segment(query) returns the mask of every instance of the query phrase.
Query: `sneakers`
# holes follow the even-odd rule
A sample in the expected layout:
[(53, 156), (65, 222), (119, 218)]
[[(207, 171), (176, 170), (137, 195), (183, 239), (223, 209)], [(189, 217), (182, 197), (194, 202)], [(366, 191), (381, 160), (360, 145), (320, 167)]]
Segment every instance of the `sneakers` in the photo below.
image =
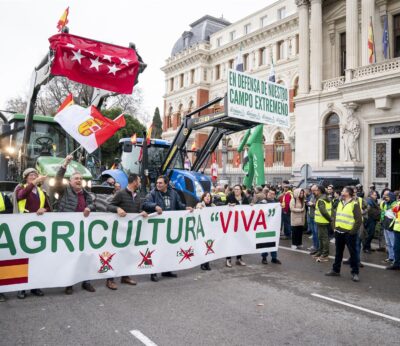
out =
[(263, 258), (261, 262), (262, 264), (267, 265), (268, 263), (267, 259), (265, 258)]
[(382, 262), (387, 263), (392, 263), (395, 261), (392, 259), (386, 258), (388, 259), (386, 259)]
[(73, 287), (71, 286), (69, 286), (65, 288), (65, 294), (68, 295), (72, 295), (73, 293)]
[(18, 291), (17, 296), (18, 299), (25, 299), (26, 297), (26, 291), (24, 290), (20, 291)]
[(209, 266), (209, 262), (201, 264), (201, 270), (210, 271), (211, 269), (210, 264)]
[(275, 264), (282, 264), (282, 262), (278, 259), (272, 259), (271, 262)]
[(236, 260), (236, 265), (242, 266), (246, 266), (246, 264), (241, 258)]
[(341, 274), (336, 272), (332, 270), (330, 271), (326, 273), (325, 272), (325, 276), (341, 276), (339, 275)]
[(299, 250), (303, 250), (304, 249), (303, 245), (298, 245), (300, 246), (297, 246), (298, 251)]
[(32, 294), (36, 296), (44, 296), (44, 294), (42, 290), (40, 289), (33, 289), (31, 290), (31, 294)]
[(150, 280), (154, 282), (158, 282), (159, 280), (158, 276), (156, 275), (158, 274), (151, 274), (150, 276)]
[(232, 260), (228, 259), (226, 261), (226, 267), (231, 268), (232, 266), (231, 261)]
[(291, 245), (291, 249), (294, 250), (298, 249), (297, 248), (297, 246), (295, 245)]
[(327, 262), (329, 261), (329, 257), (327, 256), (321, 256), (317, 258), (316, 257), (316, 262)]
[(359, 282), (359, 278), (358, 274), (352, 274), (352, 281), (357, 282)]

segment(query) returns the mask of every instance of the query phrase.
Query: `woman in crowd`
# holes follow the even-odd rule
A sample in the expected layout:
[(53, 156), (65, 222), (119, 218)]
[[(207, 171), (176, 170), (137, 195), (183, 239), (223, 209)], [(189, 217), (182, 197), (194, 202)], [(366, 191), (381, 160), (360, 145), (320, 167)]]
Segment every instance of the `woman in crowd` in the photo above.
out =
[[(216, 204), (212, 203), (212, 197), (210, 192), (205, 192), (201, 197), (201, 201), (197, 204), (196, 209), (201, 209), (207, 207), (215, 207), (215, 205)], [(205, 263), (201, 264), (201, 269), (204, 270), (211, 270), (211, 268), (208, 261)]]
[(302, 236), (305, 223), (305, 193), (303, 189), (298, 188), (293, 192), (293, 197), (290, 202), (290, 211), (292, 234), (292, 249), (302, 249)]
[[(249, 200), (244, 193), (241, 185), (238, 184), (233, 187), (233, 193), (230, 193), (227, 198), (227, 202), (229, 206), (242, 205), (248, 205), (250, 204)], [(244, 261), (242, 259), (241, 255), (240, 255), (236, 257), (236, 264), (241, 266), (245, 266), (246, 265)], [(226, 266), (230, 268), (232, 265), (231, 261), (231, 257), (227, 257), (226, 260)]]

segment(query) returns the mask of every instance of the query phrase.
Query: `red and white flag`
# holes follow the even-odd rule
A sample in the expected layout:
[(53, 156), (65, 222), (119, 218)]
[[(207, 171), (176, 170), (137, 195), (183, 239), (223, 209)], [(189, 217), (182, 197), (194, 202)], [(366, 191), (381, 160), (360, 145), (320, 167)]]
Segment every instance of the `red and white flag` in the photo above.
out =
[(74, 138), (85, 149), (90, 153), (94, 151), (111, 137), (116, 131), (125, 126), (125, 118), (122, 114), (113, 120), (103, 116), (94, 106), (88, 108), (84, 108), (78, 105), (72, 105), (65, 108), (55, 115), (54, 120), (60, 124), (66, 132)]
[(139, 63), (137, 55), (134, 49), (101, 42), (65, 33), (60, 33), (49, 38), (50, 48), (56, 53), (51, 68), (51, 74), (66, 77), (73, 81), (99, 88), (123, 94), (131, 94), (136, 80), (139, 69)]
[(215, 151), (212, 155), (211, 175), (212, 180), (215, 181), (218, 179), (218, 164), (216, 158), (216, 156)]

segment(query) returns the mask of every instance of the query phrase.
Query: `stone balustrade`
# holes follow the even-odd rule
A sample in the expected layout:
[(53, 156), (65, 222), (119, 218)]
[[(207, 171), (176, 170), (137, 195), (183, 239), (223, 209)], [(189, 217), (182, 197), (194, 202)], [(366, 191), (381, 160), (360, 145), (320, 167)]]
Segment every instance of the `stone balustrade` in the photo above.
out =
[(391, 74), (394, 72), (400, 72), (400, 58), (393, 58), (395, 59), (386, 60), (382, 62), (364, 66), (354, 69), (352, 76), (352, 81), (362, 80), (371, 78), (375, 78), (379, 75)]
[(344, 76), (340, 76), (335, 78), (323, 81), (323, 88), (324, 92), (326, 90), (338, 89), (337, 88), (345, 83), (345, 78)]

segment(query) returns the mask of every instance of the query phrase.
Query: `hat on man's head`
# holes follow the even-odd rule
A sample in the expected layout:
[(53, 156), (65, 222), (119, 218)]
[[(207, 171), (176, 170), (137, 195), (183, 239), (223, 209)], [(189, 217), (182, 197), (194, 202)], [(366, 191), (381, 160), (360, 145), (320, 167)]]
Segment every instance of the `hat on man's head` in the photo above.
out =
[(24, 170), (22, 177), (24, 179), (26, 179), (28, 175), (32, 173), (36, 173), (38, 176), (38, 173), (36, 169), (32, 168), (28, 168)]

